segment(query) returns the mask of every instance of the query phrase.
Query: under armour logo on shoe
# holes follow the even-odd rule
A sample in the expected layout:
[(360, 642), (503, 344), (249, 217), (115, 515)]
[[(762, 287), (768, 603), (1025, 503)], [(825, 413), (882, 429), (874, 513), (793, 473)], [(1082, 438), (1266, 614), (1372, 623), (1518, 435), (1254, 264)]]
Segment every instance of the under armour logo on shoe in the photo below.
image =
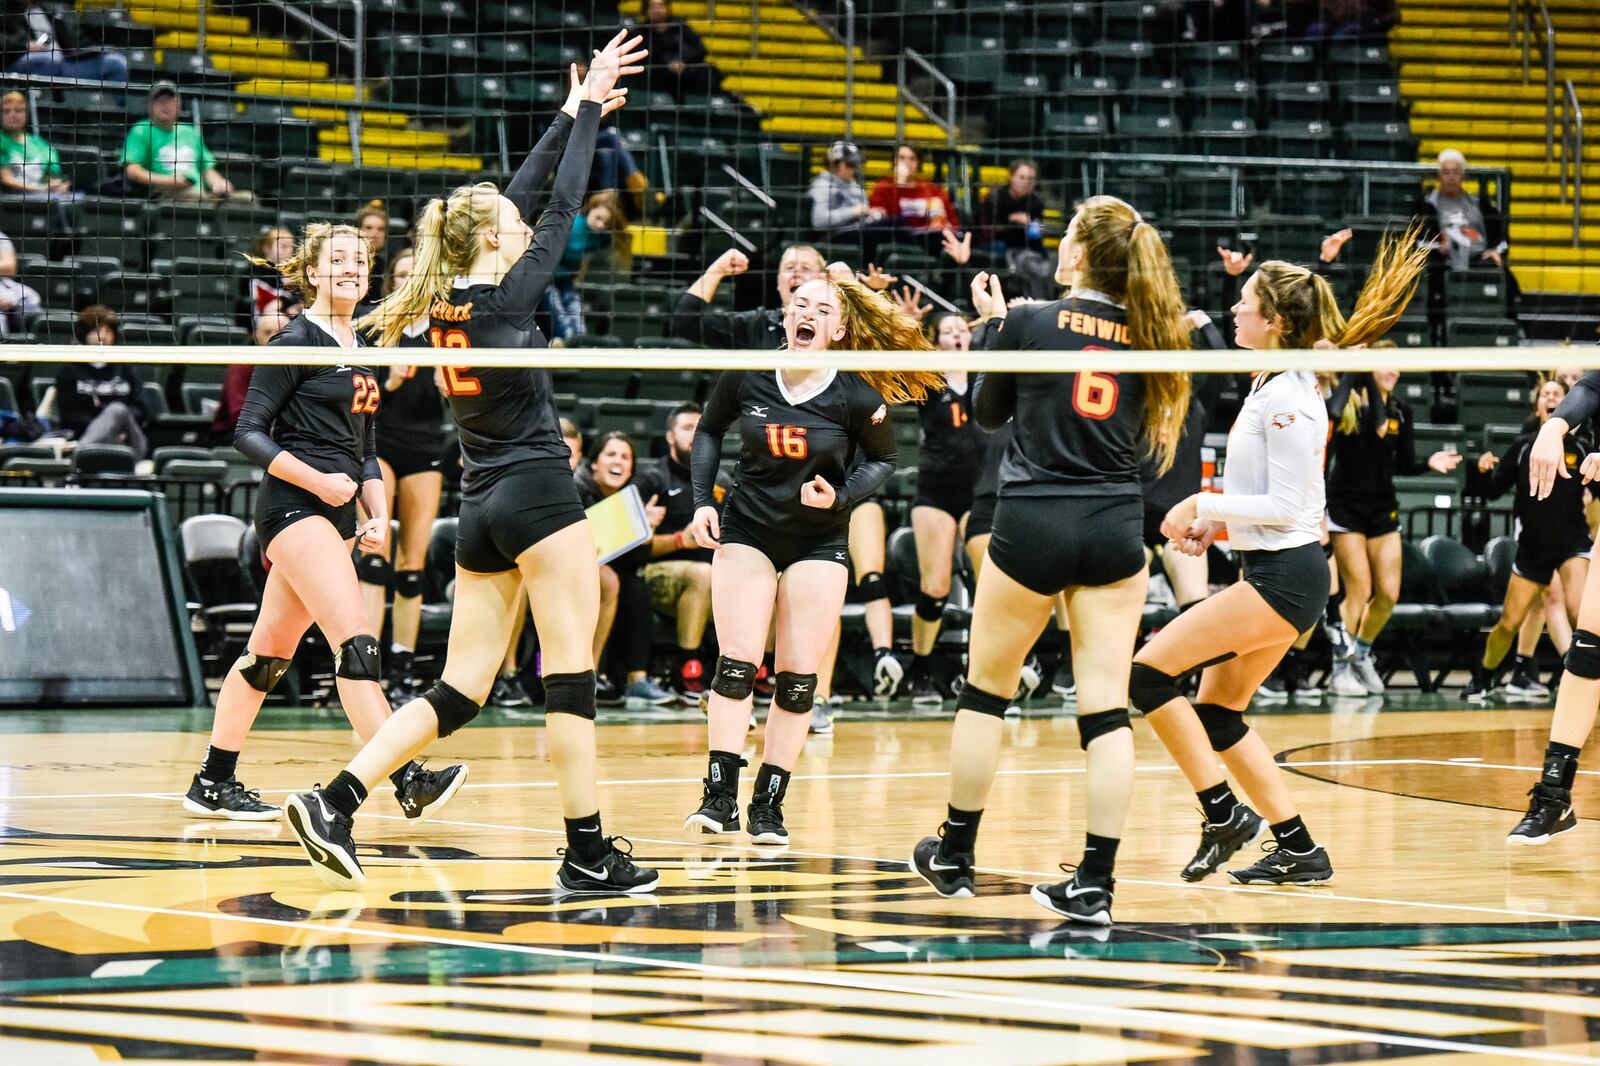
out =
[(219, 794), (216, 790), (208, 789), (204, 791), (204, 796), (207, 801), (215, 802), (219, 800)]
[(401, 804), (404, 809), (409, 811), (413, 811), (417, 809), (418, 805), (414, 799), (408, 797), (401, 800)]

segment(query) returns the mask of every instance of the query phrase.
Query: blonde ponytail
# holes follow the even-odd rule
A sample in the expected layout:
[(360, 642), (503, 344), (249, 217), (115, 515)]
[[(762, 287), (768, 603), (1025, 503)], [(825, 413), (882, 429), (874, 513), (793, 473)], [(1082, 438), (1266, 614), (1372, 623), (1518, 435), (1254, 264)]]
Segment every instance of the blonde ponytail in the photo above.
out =
[(499, 193), (495, 185), (486, 182), (455, 189), (447, 200), (433, 199), (427, 204), (417, 222), (412, 273), (405, 283), (387, 296), (362, 321), (360, 326), (374, 336), (377, 346), (396, 346), (407, 327), (429, 312), (435, 302), (448, 298), (454, 277), (467, 273), (479, 250), (479, 234), (495, 222)]
[(1354, 310), (1336, 337), (1340, 348), (1372, 343), (1387, 334), (1398, 322), (1415, 293), (1429, 258), (1429, 249), (1419, 244), (1420, 224), (1413, 223), (1401, 237), (1387, 236), (1382, 240), (1372, 268), (1357, 298)]
[(1262, 263), (1257, 272), (1256, 293), (1261, 315), (1269, 322), (1276, 318), (1283, 324), (1278, 347), (1305, 350), (1326, 339), (1341, 348), (1374, 342), (1392, 329), (1413, 297), (1428, 260), (1429, 250), (1418, 245), (1419, 224), (1413, 224), (1401, 237), (1385, 236), (1349, 320), (1343, 316), (1331, 286), (1325, 279), (1304, 268), (1276, 260)]

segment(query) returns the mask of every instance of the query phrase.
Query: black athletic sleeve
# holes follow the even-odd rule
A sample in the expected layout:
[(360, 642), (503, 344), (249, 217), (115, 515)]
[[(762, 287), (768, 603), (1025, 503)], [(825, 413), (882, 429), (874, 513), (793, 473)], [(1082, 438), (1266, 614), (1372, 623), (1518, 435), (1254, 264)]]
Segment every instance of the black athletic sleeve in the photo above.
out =
[(884, 485), (894, 473), (897, 457), (891, 419), (885, 418), (875, 424), (869, 420), (857, 431), (857, 439), (863, 449), (863, 456), (846, 477), (844, 485), (836, 487), (836, 498), (832, 510), (837, 511), (847, 510), (852, 504), (868, 497)]
[(297, 389), (304, 374), (303, 368), (275, 365), (261, 365), (256, 367), (236, 425), (234, 447), (265, 471), (283, 450), (269, 435), (272, 424)]
[(525, 218), (536, 211), (536, 199), (561, 155), (561, 149), (573, 127), (573, 120), (564, 112), (559, 112), (505, 188), (503, 194), (514, 203)]
[(1522, 461), (1526, 452), (1531, 446), (1531, 438), (1518, 438), (1499, 457), (1499, 462), (1487, 476), (1482, 485), (1483, 497), (1488, 500), (1497, 500), (1520, 482), (1526, 483), (1526, 476), (1522, 468)]
[(377, 459), (376, 436), (376, 426), (377, 418), (368, 418), (363, 453), (363, 461), (361, 469), (361, 481), (382, 481), (382, 473)]
[(1575, 430), (1589, 420), (1600, 407), (1600, 371), (1590, 371), (1577, 381), (1552, 416), (1560, 418), (1568, 425), (1570, 431)]
[[(1014, 374), (1003, 372), (981, 372), (975, 376), (972, 386), (972, 416), (983, 429), (991, 432), (1003, 426), (1015, 414), (1016, 398), (1016, 384)], [(1005, 320), (989, 320), (980, 325), (973, 338), (972, 348), (991, 351), (1016, 349), (1016, 338), (1021, 336), (1022, 316), (1019, 309), (1012, 309)]]
[(1337, 427), (1354, 391), (1361, 390), (1366, 400), (1356, 432), (1363, 435), (1376, 435), (1378, 425), (1385, 413), (1385, 407), (1380, 399), (1376, 383), (1370, 372), (1346, 372), (1341, 377), (1328, 400), (1328, 412), (1331, 423)]
[(502, 304), (514, 310), (526, 309), (530, 315), (550, 283), (564, 253), (573, 222), (586, 190), (597, 134), (600, 105), (589, 101), (579, 104), (579, 115), (562, 155), (550, 201), (538, 219), (531, 244), (506, 275), (497, 291)]
[(723, 436), (740, 416), (739, 393), (745, 371), (726, 371), (720, 375), (708, 399), (692, 443), (690, 468), (695, 510), (705, 506), (715, 506), (715, 488), (720, 467)]
[(1426, 464), (1425, 460), (1419, 460), (1416, 451), (1413, 419), (1410, 410), (1402, 404), (1397, 404), (1399, 427), (1395, 445), (1395, 467), (1396, 473), (1409, 476), (1428, 472), (1430, 468)]
[(730, 349), (735, 347), (730, 316), (724, 313), (712, 311), (708, 303), (692, 293), (685, 292), (674, 307), (670, 325), (672, 337), (718, 349)]

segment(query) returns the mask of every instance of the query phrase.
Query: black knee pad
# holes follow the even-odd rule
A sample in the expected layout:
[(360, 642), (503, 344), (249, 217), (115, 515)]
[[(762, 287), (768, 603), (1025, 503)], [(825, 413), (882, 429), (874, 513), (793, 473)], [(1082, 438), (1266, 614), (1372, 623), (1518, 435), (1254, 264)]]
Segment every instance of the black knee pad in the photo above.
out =
[(396, 597), (405, 598), (411, 598), (420, 597), (423, 593), (423, 575), (422, 571), (409, 570), (395, 571), (393, 588)]
[(337, 677), (358, 680), (382, 681), (380, 644), (376, 638), (367, 634), (357, 634), (342, 644), (335, 656)]
[(957, 699), (957, 710), (968, 710), (998, 718), (1003, 719), (1011, 702), (1009, 698), (984, 691), (969, 682), (963, 685)]
[(1215, 752), (1221, 753), (1233, 747), (1247, 735), (1249, 728), (1244, 719), (1242, 712), (1215, 704), (1197, 703), (1194, 708)]
[(394, 572), (389, 561), (378, 555), (362, 554), (356, 565), (358, 577), (362, 583), (387, 588), (391, 587), (394, 577)]
[(919, 591), (915, 605), (915, 612), (916, 616), (926, 622), (936, 622), (940, 621), (947, 602), (947, 596), (935, 597)]
[(291, 659), (262, 656), (247, 651), (235, 662), (235, 668), (247, 683), (255, 690), (264, 694), (271, 692), (291, 666)]
[(861, 601), (865, 603), (869, 603), (889, 598), (889, 592), (880, 572), (873, 572), (862, 576), (858, 582)]
[(1134, 661), (1131, 668), (1128, 691), (1130, 704), (1142, 713), (1149, 713), (1158, 709), (1181, 695), (1176, 678), (1141, 662)]
[(774, 704), (778, 709), (798, 714), (811, 712), (818, 683), (817, 673), (803, 674), (786, 671), (779, 671), (775, 678)]
[(1080, 714), (1077, 720), (1081, 747), (1086, 751), (1091, 742), (1100, 737), (1120, 729), (1131, 729), (1130, 717), (1126, 709), (1114, 709), (1090, 714)]
[(432, 707), (438, 721), (438, 737), (447, 737), (473, 720), (480, 712), (481, 706), (440, 679), (420, 696)]
[(592, 670), (578, 673), (548, 674), (543, 677), (547, 715), (558, 713), (570, 714), (593, 721), (596, 716), (596, 673)]
[(1573, 635), (1564, 663), (1566, 672), (1583, 679), (1600, 679), (1600, 636), (1585, 630), (1576, 630)]
[(741, 700), (751, 696), (758, 668), (756, 664), (719, 655), (711, 685), (712, 692), (730, 699)]

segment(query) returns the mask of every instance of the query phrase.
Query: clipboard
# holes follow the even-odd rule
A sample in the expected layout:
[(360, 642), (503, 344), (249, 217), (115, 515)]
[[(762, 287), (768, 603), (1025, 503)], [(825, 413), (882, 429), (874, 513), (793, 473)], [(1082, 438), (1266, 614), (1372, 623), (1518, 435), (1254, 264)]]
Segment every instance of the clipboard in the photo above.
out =
[(586, 514), (599, 556), (598, 563), (603, 565), (623, 555), (649, 540), (652, 532), (646, 517), (643, 503), (636, 486), (629, 484), (622, 489), (588, 508)]

